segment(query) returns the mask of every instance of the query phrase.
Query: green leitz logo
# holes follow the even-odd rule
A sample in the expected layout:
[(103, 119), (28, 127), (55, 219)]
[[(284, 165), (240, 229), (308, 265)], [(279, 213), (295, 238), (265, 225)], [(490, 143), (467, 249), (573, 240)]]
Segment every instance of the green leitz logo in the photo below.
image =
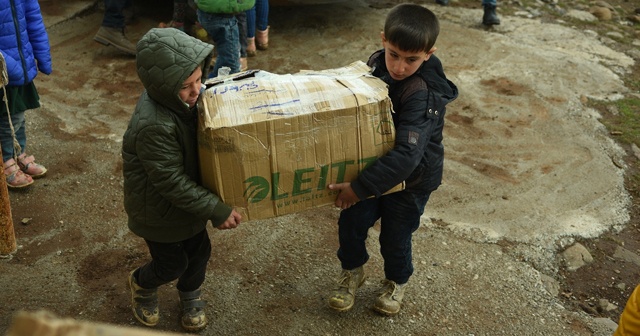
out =
[[(244, 197), (249, 203), (257, 203), (267, 198), (271, 194), (270, 200), (274, 201), (297, 196), (308, 194), (314, 191), (327, 190), (329, 172), (336, 172), (336, 177), (334, 183), (340, 183), (344, 182), (345, 174), (349, 168), (353, 168), (356, 164), (356, 160), (348, 160), (320, 166), (319, 168), (303, 168), (295, 170), (292, 175), (293, 183), (288, 184), (281, 181), (281, 172), (275, 172), (271, 174), (270, 180), (262, 176), (254, 176), (247, 178), (244, 182), (245, 186)], [(357, 164), (364, 164), (363, 170), (378, 158), (374, 156), (359, 160)], [(291, 185), (291, 191), (285, 191), (280, 185)]]
[(267, 197), (269, 193), (269, 183), (264, 177), (260, 176), (253, 176), (244, 181), (245, 184), (248, 184), (244, 192), (244, 198), (248, 200), (250, 204), (251, 203), (256, 203), (261, 201)]

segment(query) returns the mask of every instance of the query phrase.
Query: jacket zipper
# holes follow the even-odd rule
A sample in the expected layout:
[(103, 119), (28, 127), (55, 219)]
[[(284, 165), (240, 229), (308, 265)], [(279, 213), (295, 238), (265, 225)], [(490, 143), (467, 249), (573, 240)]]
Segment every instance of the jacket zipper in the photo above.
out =
[[(12, 17), (14, 24), (16, 35), (18, 50), (20, 58), (22, 65), (24, 80), (22, 85), (26, 85), (28, 80), (28, 74), (26, 62), (23, 51), (23, 48), (20, 33), (19, 24), (16, 11), (15, 4), (15, 0), (10, 0), (11, 5)], [(26, 21), (26, 12), (25, 15), (25, 24), (27, 24)]]

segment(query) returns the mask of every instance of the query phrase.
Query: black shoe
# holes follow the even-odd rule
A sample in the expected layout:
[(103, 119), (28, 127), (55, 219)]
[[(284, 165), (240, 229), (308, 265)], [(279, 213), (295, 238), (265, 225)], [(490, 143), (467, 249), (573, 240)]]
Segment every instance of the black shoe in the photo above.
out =
[(440, 5), (445, 6), (447, 6), (449, 4), (449, 0), (436, 0), (435, 2)]
[(496, 6), (494, 5), (484, 5), (484, 13), (482, 23), (489, 26), (492, 25), (498, 25), (500, 24), (500, 20), (496, 12)]

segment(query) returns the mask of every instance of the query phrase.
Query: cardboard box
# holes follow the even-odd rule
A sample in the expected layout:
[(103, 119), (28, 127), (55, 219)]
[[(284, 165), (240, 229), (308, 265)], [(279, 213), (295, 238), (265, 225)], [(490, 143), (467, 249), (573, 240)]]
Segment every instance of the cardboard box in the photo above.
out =
[[(204, 185), (220, 196), (225, 203), (237, 207), (247, 220), (262, 219), (291, 213), (318, 206), (333, 204), (337, 193), (326, 188), (328, 184), (353, 180), (361, 170), (393, 147), (395, 132), (391, 115), (391, 104), (385, 82), (368, 74), (369, 68), (363, 62), (356, 62), (346, 67), (316, 72), (306, 71), (291, 75), (278, 75), (260, 71), (245, 72), (235, 76), (206, 82), (208, 87), (202, 95), (199, 111), (199, 154)], [(391, 191), (402, 190), (402, 183)]]

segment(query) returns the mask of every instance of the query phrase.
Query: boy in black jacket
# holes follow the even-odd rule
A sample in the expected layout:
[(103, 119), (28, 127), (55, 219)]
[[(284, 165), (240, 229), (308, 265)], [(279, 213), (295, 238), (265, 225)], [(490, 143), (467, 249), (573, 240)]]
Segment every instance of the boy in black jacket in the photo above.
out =
[[(343, 270), (339, 280), (339, 287), (329, 296), (328, 305), (339, 312), (351, 309), (354, 303), (356, 289), (364, 283), (363, 266), (369, 258), (365, 244), (367, 231), (381, 218), (380, 242), (386, 280), (381, 294), (375, 302), (372, 309), (387, 316), (397, 314), (400, 310), (406, 284), (413, 272), (411, 249), (412, 233), (420, 226), (420, 219), (431, 193), (438, 188), (442, 180), (444, 149), (442, 142), (445, 111), (445, 106), (459, 95), (456, 86), (446, 78), (441, 63), (433, 54), (436, 49), (434, 45), (439, 32), (439, 24), (435, 15), (428, 9), (414, 4), (399, 4), (389, 12), (382, 35), (383, 49), (373, 54), (368, 62), (373, 74), (387, 83), (394, 110), (393, 117), (396, 133), (394, 148), (363, 171), (353, 182), (328, 185), (331, 190), (340, 190), (334, 205), (343, 209), (339, 219), (339, 247), (337, 254)], [(405, 190), (387, 195), (383, 194), (402, 181), (406, 182)]]

